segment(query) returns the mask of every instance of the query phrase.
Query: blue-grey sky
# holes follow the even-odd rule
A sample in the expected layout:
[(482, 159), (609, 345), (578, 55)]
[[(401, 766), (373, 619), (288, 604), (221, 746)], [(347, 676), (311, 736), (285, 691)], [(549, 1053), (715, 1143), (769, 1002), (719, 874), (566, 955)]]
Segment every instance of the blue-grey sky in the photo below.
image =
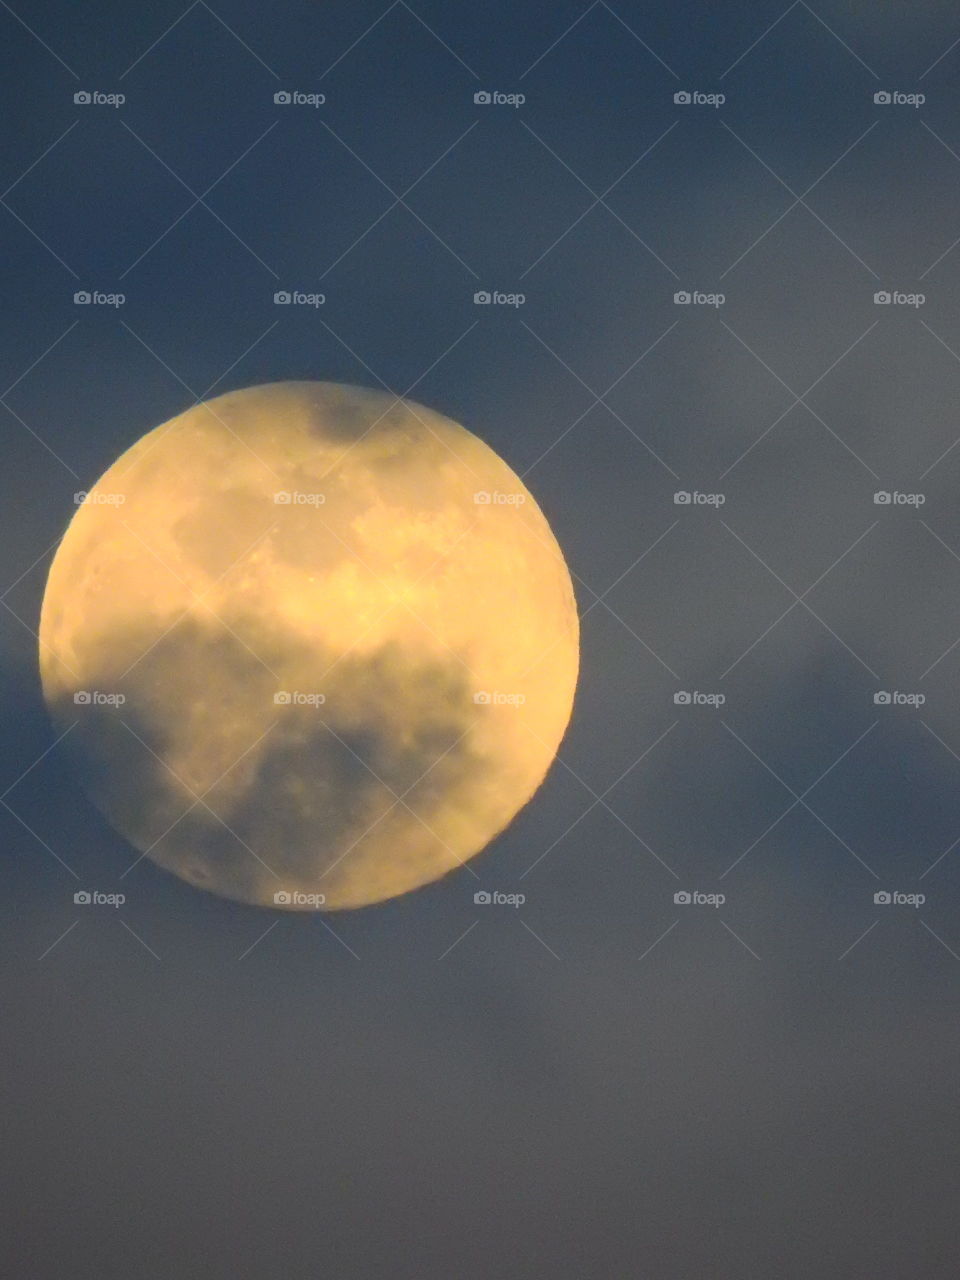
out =
[[(39, 0), (0, 9), (5, 54), (0, 286), (8, 319), (0, 351), (3, 511), (0, 569), (2, 952), (8, 1151), (3, 1270), (21, 1276), (188, 1277), (592, 1278), (947, 1277), (955, 1275), (960, 858), (960, 306), (959, 24), (950, 4), (642, 4), (234, 3), (85, 8)], [(575, 712), (558, 760), (534, 801), (473, 865), (488, 889), (526, 895), (522, 908), (475, 905), (467, 872), (382, 906), (324, 917), (277, 916), (200, 893), (135, 857), (73, 782), (40, 699), (35, 636), (46, 573), (75, 501), (136, 438), (208, 394), (284, 379), (324, 379), (405, 392), (479, 434), (525, 479), (565, 549), (582, 613), (582, 671)], [(121, 909), (73, 904), (79, 888), (127, 895)], [(275, 305), (277, 291), (324, 294), (323, 306)], [(523, 305), (474, 303), (479, 291), (524, 295)], [(76, 292), (125, 296), (122, 305), (74, 303)], [(320, 106), (274, 94), (325, 95)]]

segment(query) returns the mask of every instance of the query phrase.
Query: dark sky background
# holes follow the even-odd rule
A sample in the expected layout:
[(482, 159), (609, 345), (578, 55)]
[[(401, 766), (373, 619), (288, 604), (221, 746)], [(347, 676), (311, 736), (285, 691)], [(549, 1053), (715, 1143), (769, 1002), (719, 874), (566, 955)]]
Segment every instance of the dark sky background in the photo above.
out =
[[(0, 287), (8, 320), (0, 353), (3, 507), (0, 609), (3, 1084), (8, 1113), (0, 1270), (23, 1277), (591, 1278), (955, 1277), (956, 1269), (960, 923), (960, 413), (960, 26), (951, 3), (638, 4), (250, 3), (88, 7), (38, 0), (0, 13), (5, 58)], [(72, 782), (39, 697), (35, 629), (51, 554), (84, 490), (139, 436), (207, 394), (283, 379), (325, 379), (406, 392), (478, 433), (526, 480), (566, 550), (583, 616), (582, 674), (573, 722), (546, 785), (475, 866), (487, 888), (526, 894), (523, 908), (475, 906), (468, 872), (376, 908), (321, 917), (277, 916), (201, 894), (143, 861), (121, 881), (132, 855)], [(122, 909), (73, 905), (78, 888), (127, 893)], [(281, 289), (325, 293), (322, 308), (273, 305)], [(480, 289), (525, 293), (523, 307), (473, 305)], [(125, 294), (123, 307), (74, 305), (76, 290)], [(273, 104), (279, 90), (326, 94), (323, 107)], [(77, 90), (126, 94), (123, 106), (73, 104)], [(725, 294), (723, 306), (674, 304), (679, 290)], [(674, 903), (676, 891), (725, 894), (722, 907)], [(523, 106), (473, 103), (479, 90), (525, 94)], [(722, 106), (674, 104), (676, 91), (725, 94)], [(725, 695), (723, 707), (674, 704), (679, 691)], [(874, 304), (881, 290), (926, 295), (922, 306)], [(674, 503), (679, 490), (724, 495), (724, 505)], [(874, 704), (877, 691), (925, 695), (924, 704)], [(873, 502), (876, 491), (923, 495), (923, 505)], [(873, 100), (892, 90), (927, 97), (922, 107)], [(892, 891), (926, 896), (920, 907), (873, 900)]]

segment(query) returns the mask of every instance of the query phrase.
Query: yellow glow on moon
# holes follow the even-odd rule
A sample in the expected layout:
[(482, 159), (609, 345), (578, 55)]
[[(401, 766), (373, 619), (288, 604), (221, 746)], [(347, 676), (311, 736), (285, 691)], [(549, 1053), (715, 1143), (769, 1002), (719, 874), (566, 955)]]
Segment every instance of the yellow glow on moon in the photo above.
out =
[(75, 762), (88, 794), (116, 829), (157, 863), (196, 886), (250, 904), (337, 909), (376, 903), (436, 880), (483, 849), (535, 793), (554, 757), (570, 717), (580, 656), (578, 622), (569, 572), (546, 520), (520, 478), (477, 436), (433, 411), (379, 392), (325, 383), (290, 382), (232, 392), (195, 407), (145, 435), (117, 460), (79, 506), (52, 564), (42, 608), (40, 662), (45, 699)]

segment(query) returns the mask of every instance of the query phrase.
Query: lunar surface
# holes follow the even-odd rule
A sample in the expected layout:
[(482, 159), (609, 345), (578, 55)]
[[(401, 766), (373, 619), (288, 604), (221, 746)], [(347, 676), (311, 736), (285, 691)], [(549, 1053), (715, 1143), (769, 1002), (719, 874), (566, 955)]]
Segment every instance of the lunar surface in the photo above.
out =
[(351, 908), (379, 902), (434, 881), (480, 852), (531, 798), (553, 760), (571, 714), (579, 657), (578, 621), (569, 573), (546, 520), (523, 483), (487, 445), (460, 425), (426, 408), (383, 393), (326, 383), (290, 382), (232, 392), (190, 409), (146, 434), (116, 461), (80, 503), (50, 568), (40, 625), (40, 663), (45, 699), (90, 799), (139, 852), (195, 886), (239, 901), (284, 909)]

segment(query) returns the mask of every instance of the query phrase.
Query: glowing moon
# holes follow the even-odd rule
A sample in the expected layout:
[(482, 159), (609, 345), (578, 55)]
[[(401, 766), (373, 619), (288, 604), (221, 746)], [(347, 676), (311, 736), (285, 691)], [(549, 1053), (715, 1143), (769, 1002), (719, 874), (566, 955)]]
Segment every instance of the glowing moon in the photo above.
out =
[(278, 383), (219, 396), (148, 432), (115, 462), (79, 506), (53, 561), (43, 602), (40, 661), (45, 699), (79, 770), (89, 795), (116, 829), (156, 863), (197, 886), (242, 902), (285, 907), (356, 908), (407, 892), (442, 876), (482, 850), (532, 796), (552, 762), (572, 711), (580, 637), (570, 575), (546, 520), (521, 480), (486, 444), (458, 424), (422, 406), (373, 391), (324, 383)]

